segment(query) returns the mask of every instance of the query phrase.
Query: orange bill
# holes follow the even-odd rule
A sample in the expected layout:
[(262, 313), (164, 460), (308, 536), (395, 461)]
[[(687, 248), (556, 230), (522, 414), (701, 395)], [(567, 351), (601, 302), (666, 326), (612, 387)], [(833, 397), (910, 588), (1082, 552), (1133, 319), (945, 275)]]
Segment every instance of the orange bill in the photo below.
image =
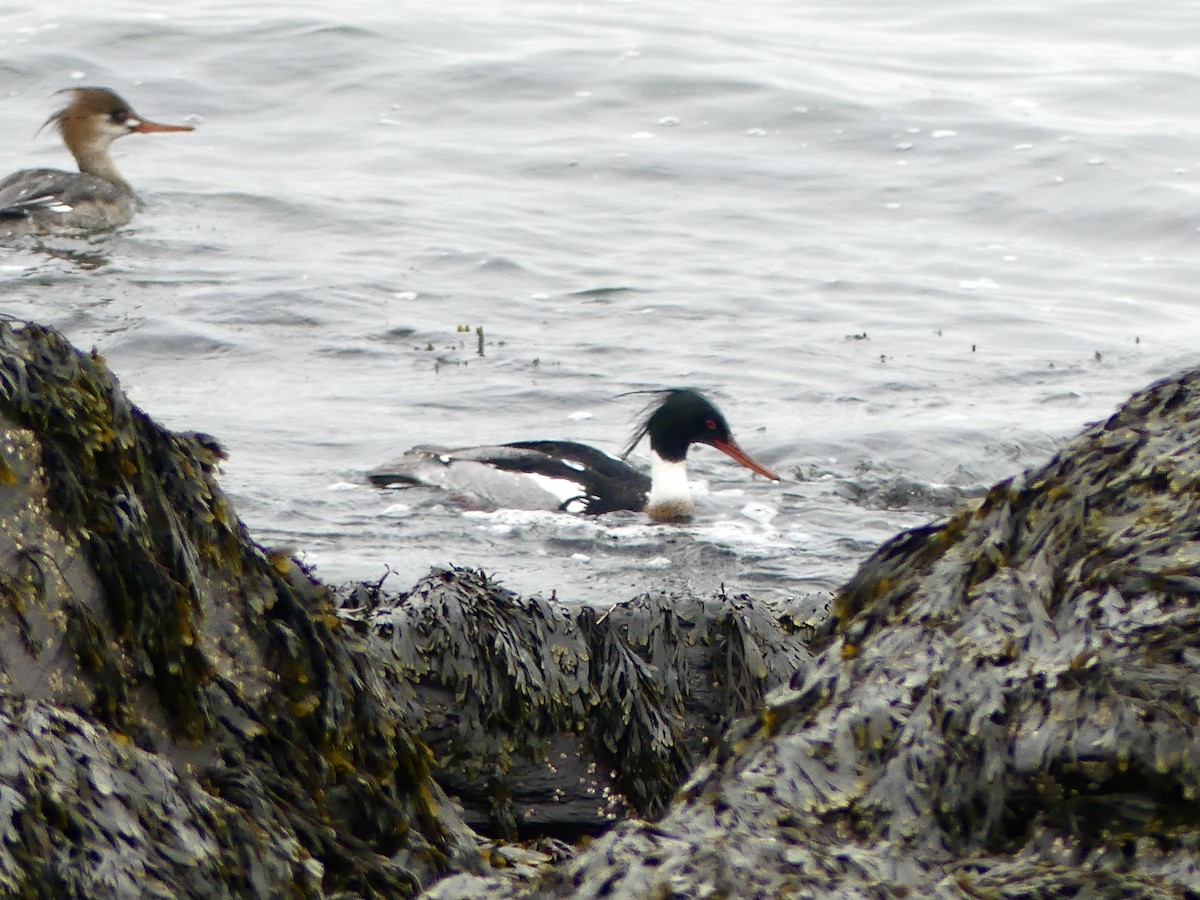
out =
[(189, 132), (194, 130), (194, 127), (189, 125), (169, 125), (161, 124), (145, 120), (140, 120), (137, 125), (130, 127), (130, 131), (138, 133), (165, 132)]
[(779, 476), (746, 454), (732, 439), (728, 441), (713, 441), (712, 445), (745, 467), (773, 481), (780, 481)]

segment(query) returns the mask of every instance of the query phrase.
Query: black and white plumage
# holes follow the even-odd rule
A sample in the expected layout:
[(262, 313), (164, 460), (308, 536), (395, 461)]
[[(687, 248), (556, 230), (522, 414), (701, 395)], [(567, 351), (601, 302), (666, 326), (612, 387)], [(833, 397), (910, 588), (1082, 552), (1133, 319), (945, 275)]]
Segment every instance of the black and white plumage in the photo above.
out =
[[(689, 519), (695, 509), (686, 475), (686, 456), (691, 444), (704, 443), (717, 448), (744, 466), (775, 481), (779, 477), (746, 454), (734, 441), (724, 416), (701, 393), (687, 388), (659, 392), (660, 400), (647, 409), (621, 459), (586, 445), (570, 441), (538, 440), (451, 450), (433, 447), (416, 447), (394, 462), (368, 474), (371, 481), (380, 486), (426, 485), (442, 488), (497, 508), (542, 509), (598, 514), (619, 510), (645, 511), (654, 521), (680, 521)], [(623, 461), (641, 439), (649, 436), (652, 466), (649, 476)]]
[(117, 138), (134, 133), (173, 132), (192, 131), (192, 126), (159, 124), (138, 116), (122, 98), (107, 88), (81, 87), (66, 90), (73, 97), (65, 107), (51, 116), (44, 126), (53, 124), (76, 161), (79, 173), (45, 168), (21, 170), (0, 181), (0, 230), (8, 232), (89, 231), (121, 226), (128, 223), (137, 211), (138, 200), (131, 186), (122, 178), (109, 154), (109, 147)]

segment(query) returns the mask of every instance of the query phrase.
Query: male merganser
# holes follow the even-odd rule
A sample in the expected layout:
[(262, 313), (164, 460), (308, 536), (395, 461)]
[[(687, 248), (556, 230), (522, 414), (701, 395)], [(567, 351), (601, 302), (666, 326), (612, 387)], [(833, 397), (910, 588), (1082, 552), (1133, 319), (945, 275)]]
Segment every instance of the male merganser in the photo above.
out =
[(193, 126), (157, 124), (138, 116), (123, 99), (109, 89), (97, 87), (80, 87), (58, 92), (72, 94), (71, 103), (50, 117), (43, 126), (55, 124), (67, 148), (73, 154), (80, 171), (75, 173), (52, 169), (30, 169), (19, 171), (0, 181), (0, 231), (93, 230), (120, 226), (128, 223), (136, 212), (138, 201), (133, 189), (119, 174), (109, 154), (110, 144), (118, 138), (133, 133), (193, 131)]
[[(367, 477), (378, 486), (424, 484), (473, 495), (499, 508), (550, 509), (597, 514), (623, 509), (646, 512), (654, 522), (690, 520), (695, 507), (685, 469), (687, 451), (694, 442), (711, 445), (746, 467), (776, 482), (780, 477), (745, 453), (737, 444), (722, 413), (699, 392), (687, 388), (661, 391), (662, 400), (648, 408), (620, 459), (586, 445), (567, 441), (538, 440), (455, 450), (418, 446), (390, 465), (371, 472)], [(643, 437), (649, 435), (652, 465), (649, 478), (623, 461)]]

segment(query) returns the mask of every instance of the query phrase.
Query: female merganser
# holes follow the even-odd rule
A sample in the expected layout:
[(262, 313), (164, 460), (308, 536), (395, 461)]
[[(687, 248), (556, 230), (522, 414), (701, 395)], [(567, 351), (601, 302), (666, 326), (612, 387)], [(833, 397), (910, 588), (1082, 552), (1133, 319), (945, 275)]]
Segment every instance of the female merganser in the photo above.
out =
[(110, 144), (118, 138), (133, 133), (193, 131), (193, 126), (159, 124), (141, 118), (115, 92), (99, 86), (66, 89), (73, 97), (68, 105), (50, 117), (42, 127), (54, 123), (80, 169), (79, 173), (50, 169), (31, 169), (19, 171), (0, 181), (0, 231), (93, 230), (121, 226), (131, 221), (138, 205), (137, 198), (132, 188), (119, 174), (109, 154)]
[[(573, 442), (540, 440), (455, 450), (427, 447), (416, 447), (394, 463), (369, 473), (369, 479), (378, 486), (422, 484), (474, 495), (499, 508), (550, 509), (596, 514), (625, 509), (646, 512), (653, 521), (686, 521), (695, 510), (685, 467), (687, 451), (694, 442), (713, 446), (746, 467), (776, 482), (779, 477), (745, 453), (734, 440), (724, 417), (710, 401), (694, 389), (673, 389), (660, 392), (662, 400), (648, 408), (620, 459), (586, 445)], [(652, 465), (650, 478), (623, 461), (643, 437), (649, 435)]]

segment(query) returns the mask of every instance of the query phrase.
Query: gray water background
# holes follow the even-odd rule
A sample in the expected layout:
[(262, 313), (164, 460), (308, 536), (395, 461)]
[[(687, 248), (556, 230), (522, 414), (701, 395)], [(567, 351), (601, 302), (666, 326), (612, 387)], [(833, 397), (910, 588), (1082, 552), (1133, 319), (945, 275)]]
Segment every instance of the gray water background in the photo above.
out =
[[(149, 119), (196, 122), (194, 134), (133, 136), (115, 145), (119, 165), (147, 202), (135, 224), (114, 235), (0, 247), (0, 312), (60, 327), (79, 347), (99, 349), (138, 405), (168, 427), (212, 433), (231, 453), (222, 482), (257, 539), (295, 549), (331, 582), (394, 575), (388, 586), (402, 589), (435, 564), (480, 565), (512, 588), (601, 604), (662, 587), (822, 597), (895, 531), (945, 516), (960, 497), (1047, 459), (1063, 441), (1152, 379), (1196, 363), (1197, 248), (1200, 243), (1200, 7), (1192, 3), (752, 2), (192, 3), (186, 7), (70, 1), (0, 8), (0, 170), (71, 163), (53, 135), (33, 136), (64, 86), (112, 86)], [(785, 476), (771, 485), (706, 449), (693, 451), (692, 474), (709, 488), (690, 528), (650, 526), (631, 513), (589, 521), (556, 514), (473, 510), (431, 491), (377, 492), (362, 475), (415, 443), (468, 444), (541, 437), (572, 438), (619, 450), (644, 400), (621, 392), (683, 383), (707, 389), (723, 408), (743, 446)]]

